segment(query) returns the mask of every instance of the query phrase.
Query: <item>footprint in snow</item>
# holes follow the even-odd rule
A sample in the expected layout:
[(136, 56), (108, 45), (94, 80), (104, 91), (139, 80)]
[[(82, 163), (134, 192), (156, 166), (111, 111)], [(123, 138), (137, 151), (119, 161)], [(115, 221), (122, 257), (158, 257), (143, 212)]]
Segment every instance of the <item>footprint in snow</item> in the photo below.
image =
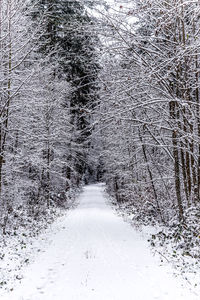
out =
[(84, 255), (86, 259), (90, 259), (95, 258), (95, 255), (93, 254), (92, 253), (90, 250), (88, 250), (84, 252)]
[(49, 268), (48, 271), (53, 272), (55, 270), (53, 268)]

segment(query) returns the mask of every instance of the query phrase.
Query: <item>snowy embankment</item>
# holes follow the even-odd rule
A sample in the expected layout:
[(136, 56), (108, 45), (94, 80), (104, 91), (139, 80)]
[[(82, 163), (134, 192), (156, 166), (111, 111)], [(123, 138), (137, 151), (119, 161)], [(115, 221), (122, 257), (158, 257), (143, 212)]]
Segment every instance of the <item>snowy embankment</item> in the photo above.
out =
[(80, 198), (80, 205), (74, 210), (70, 211), (66, 217), (63, 217), (53, 224), (51, 230), (46, 235), (41, 237), (47, 241), (40, 247), (41, 251), (35, 257), (35, 261), (24, 269), (22, 282), (16, 286), (13, 292), (6, 294), (0, 296), (1, 300), (63, 300), (67, 299), (84, 300), (134, 300), (151, 300), (155, 299), (164, 300), (195, 300), (199, 299), (198, 295), (192, 293), (181, 278), (175, 278), (172, 274), (171, 266), (161, 265), (158, 258), (152, 256), (145, 238), (138, 232), (116, 215), (106, 202), (103, 192), (103, 185), (92, 185), (84, 188), (84, 191)]
[(5, 234), (0, 235), (0, 296), (5, 291), (12, 291), (16, 285), (23, 277), (24, 267), (34, 261), (36, 255), (41, 251), (48, 247), (48, 245), (51, 241), (52, 233), (52, 227), (55, 234), (60, 228), (59, 223), (62, 222), (62, 215), (65, 219), (69, 209), (73, 208), (76, 204), (73, 195), (68, 200), (65, 208), (51, 207), (50, 208), (44, 207), (40, 207), (41, 211), (38, 213), (37, 206), (35, 210), (36, 214), (29, 214), (28, 210), (15, 209), (9, 217), (9, 221), (5, 229)]
[(198, 222), (195, 218), (191, 218), (185, 222), (189, 225), (191, 220), (192, 225), (196, 222), (196, 226), (192, 227), (192, 226), (187, 226), (176, 221), (172, 220), (172, 226), (155, 223), (151, 225), (151, 220), (138, 218), (138, 213), (133, 207), (132, 203), (126, 202), (117, 203), (113, 198), (112, 201), (113, 206), (119, 215), (128, 223), (136, 229), (140, 231), (141, 235), (148, 241), (152, 252), (157, 258), (160, 257), (160, 263), (172, 266), (173, 273), (175, 277), (182, 277), (186, 285), (197, 294), (200, 295), (200, 266), (199, 255), (200, 251), (199, 247), (200, 243), (199, 227)]

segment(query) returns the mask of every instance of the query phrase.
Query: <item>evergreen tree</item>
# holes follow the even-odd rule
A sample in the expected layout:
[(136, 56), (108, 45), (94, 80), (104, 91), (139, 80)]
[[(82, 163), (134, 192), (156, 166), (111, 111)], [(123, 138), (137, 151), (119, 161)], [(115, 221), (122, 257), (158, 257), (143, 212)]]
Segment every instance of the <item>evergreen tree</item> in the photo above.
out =
[[(47, 0), (41, 0), (35, 7), (33, 18), (37, 21), (39, 17), (44, 19), (43, 23), (44, 33), (41, 37), (41, 53), (50, 55), (52, 60), (58, 64), (55, 74), (66, 79), (72, 85), (72, 91), (70, 99), (70, 105), (71, 123), (73, 126), (73, 131), (68, 147), (71, 148), (76, 143), (76, 153), (72, 153), (68, 156), (68, 160), (74, 160), (75, 174), (78, 184), (85, 171), (86, 165), (86, 154), (89, 144), (88, 139), (90, 135), (90, 117), (86, 112), (89, 107), (94, 106), (96, 94), (96, 81), (98, 70), (98, 66), (96, 62), (96, 52), (94, 46), (97, 42), (92, 30), (94, 24), (91, 18), (89, 17), (85, 6), (78, 1), (56, 0), (57, 1)], [(71, 179), (72, 174), (72, 170), (66, 167), (65, 174), (68, 179)]]

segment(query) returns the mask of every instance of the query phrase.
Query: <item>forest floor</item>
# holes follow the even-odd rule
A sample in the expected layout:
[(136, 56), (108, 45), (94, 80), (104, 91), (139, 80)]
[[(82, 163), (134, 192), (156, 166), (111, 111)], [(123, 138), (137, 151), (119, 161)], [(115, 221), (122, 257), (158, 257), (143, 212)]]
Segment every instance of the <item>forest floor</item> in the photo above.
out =
[(40, 236), (32, 247), (35, 252), (34, 262), (23, 268), (23, 277), (15, 285), (13, 291), (0, 294), (0, 300), (63, 300), (67, 299), (72, 300), (139, 300), (151, 300), (155, 299), (164, 300), (198, 300), (199, 296), (192, 291), (186, 281), (179, 277), (175, 278), (170, 264), (160, 263), (160, 258), (152, 255), (146, 238), (143, 234), (132, 227), (119, 216), (115, 212), (111, 207), (103, 191), (105, 187), (101, 184), (86, 186), (79, 199), (79, 204), (77, 208), (68, 212), (65, 216), (60, 217), (51, 225), (51, 229)]

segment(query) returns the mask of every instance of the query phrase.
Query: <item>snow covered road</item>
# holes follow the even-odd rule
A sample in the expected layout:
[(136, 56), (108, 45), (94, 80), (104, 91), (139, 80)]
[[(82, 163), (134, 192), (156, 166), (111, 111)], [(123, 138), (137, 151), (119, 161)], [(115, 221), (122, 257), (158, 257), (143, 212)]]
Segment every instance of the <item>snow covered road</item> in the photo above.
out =
[(160, 266), (158, 260), (152, 256), (148, 247), (147, 243), (140, 233), (136, 231), (128, 224), (115, 214), (106, 202), (103, 192), (103, 184), (86, 186), (80, 198), (80, 204), (76, 209), (69, 212), (67, 217), (63, 219), (60, 225), (60, 230), (55, 234), (52, 233), (52, 241), (48, 248), (44, 252), (40, 252), (36, 258), (34, 263), (30, 265), (25, 269), (24, 278), (20, 286), (13, 292), (0, 299), (2, 300), (104, 300), (152, 300), (156, 299), (163, 300), (194, 300), (199, 298), (181, 285), (182, 281), (172, 276), (170, 267)]

